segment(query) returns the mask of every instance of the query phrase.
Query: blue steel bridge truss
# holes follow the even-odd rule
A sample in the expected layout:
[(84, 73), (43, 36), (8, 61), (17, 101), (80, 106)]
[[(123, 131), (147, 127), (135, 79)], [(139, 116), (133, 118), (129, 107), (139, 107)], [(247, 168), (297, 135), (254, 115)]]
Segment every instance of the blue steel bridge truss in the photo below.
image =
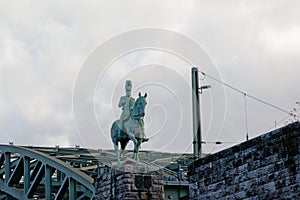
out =
[[(42, 198), (47, 199), (90, 199), (93, 197), (95, 190), (93, 183), (94, 183), (94, 179), (86, 173), (64, 161), (57, 158), (55, 149), (34, 149), (34, 148), (9, 145), (0, 145), (0, 199), (38, 199)], [(91, 166), (95, 164), (90, 162)], [(48, 150), (48, 154), (44, 152)]]
[[(77, 147), (73, 148), (59, 147), (38, 147), (26, 146), (0, 145), (0, 200), (5, 199), (53, 199), (57, 200), (64, 199), (93, 199), (95, 192), (94, 182), (100, 174), (107, 170), (116, 164), (115, 154), (113, 150), (98, 150), (81, 148)], [(165, 186), (174, 185), (188, 186), (187, 171), (187, 166), (190, 162), (191, 155), (188, 155), (150, 151), (140, 151), (140, 162), (152, 166), (164, 168)], [(178, 162), (184, 170), (180, 181), (178, 178)], [(133, 163), (135, 161), (130, 158), (132, 153), (131, 151), (126, 151), (124, 156)]]

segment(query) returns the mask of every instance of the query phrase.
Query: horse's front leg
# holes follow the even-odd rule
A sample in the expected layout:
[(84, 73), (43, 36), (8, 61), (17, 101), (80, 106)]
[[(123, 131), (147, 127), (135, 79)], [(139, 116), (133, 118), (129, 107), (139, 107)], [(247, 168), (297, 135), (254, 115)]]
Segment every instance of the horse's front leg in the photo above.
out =
[(118, 145), (117, 139), (115, 139), (114, 142), (114, 147), (117, 160), (117, 167), (120, 167), (121, 163), (120, 165), (120, 155)]
[(134, 144), (133, 154), (132, 158), (135, 159), (137, 158), (138, 146), (137, 148), (138, 145), (137, 144), (138, 142), (134, 135), (135, 134), (129, 133), (128, 132), (128, 137), (131, 139)]
[(124, 151), (121, 147), (119, 154), (120, 160), (123, 160), (123, 155)]
[(137, 142), (137, 146), (136, 144), (137, 149), (136, 156), (136, 161), (138, 165), (139, 163), (139, 152), (140, 146), (142, 142), (142, 139), (138, 139)]

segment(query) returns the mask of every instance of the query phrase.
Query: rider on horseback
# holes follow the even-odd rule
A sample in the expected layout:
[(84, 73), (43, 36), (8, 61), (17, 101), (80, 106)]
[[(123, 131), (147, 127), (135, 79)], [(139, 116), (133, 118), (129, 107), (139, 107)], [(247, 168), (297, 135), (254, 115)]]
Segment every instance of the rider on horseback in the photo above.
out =
[[(121, 138), (121, 132), (124, 131), (124, 122), (127, 121), (130, 116), (131, 113), (134, 106), (135, 100), (131, 95), (132, 88), (132, 84), (131, 80), (126, 80), (125, 87), (126, 94), (125, 96), (121, 96), (118, 106), (118, 107), (122, 108), (122, 112), (120, 118), (119, 128), (118, 133), (118, 138)], [(142, 139), (142, 141), (148, 141), (149, 139), (145, 137), (145, 134)]]
[(135, 100), (132, 96), (131, 98), (132, 82), (129, 80), (127, 80), (125, 86), (126, 95), (125, 96), (121, 96), (118, 106), (122, 108), (122, 113), (121, 113), (119, 126), (118, 137), (121, 138), (121, 132), (123, 131), (124, 127), (124, 123), (130, 116), (130, 114), (133, 108)]

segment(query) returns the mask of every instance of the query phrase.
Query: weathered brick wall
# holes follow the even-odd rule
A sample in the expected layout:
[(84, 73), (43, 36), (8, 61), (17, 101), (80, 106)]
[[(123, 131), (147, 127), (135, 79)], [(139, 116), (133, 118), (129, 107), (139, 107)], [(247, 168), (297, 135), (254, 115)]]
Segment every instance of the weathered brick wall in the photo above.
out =
[(300, 123), (298, 122), (258, 137), (225, 150), (196, 161), (190, 167), (190, 186), (189, 191), (190, 199), (300, 199)]
[[(163, 179), (164, 177), (162, 169), (153, 170), (149, 171), (149, 169), (145, 166), (140, 166), (126, 165), (116, 170), (112, 169), (108, 169), (100, 175), (97, 179), (95, 184), (96, 192), (95, 199), (103, 200), (120, 199), (124, 200), (143, 199), (153, 199), (159, 200), (164, 199), (164, 183)], [(145, 183), (142, 183), (143, 186), (139, 188), (136, 187), (136, 177), (138, 176), (143, 178), (146, 176), (151, 178), (151, 188), (144, 188)]]

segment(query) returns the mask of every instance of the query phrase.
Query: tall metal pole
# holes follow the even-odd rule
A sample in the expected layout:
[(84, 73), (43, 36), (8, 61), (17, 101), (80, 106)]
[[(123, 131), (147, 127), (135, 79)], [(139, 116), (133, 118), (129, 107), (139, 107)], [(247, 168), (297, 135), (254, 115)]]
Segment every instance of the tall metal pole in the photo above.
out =
[(202, 155), (202, 147), (201, 128), (200, 109), (199, 87), (198, 70), (198, 68), (194, 67), (193, 67), (191, 73), (192, 71), (192, 99), (193, 119), (193, 145), (194, 155), (194, 159), (200, 158)]

